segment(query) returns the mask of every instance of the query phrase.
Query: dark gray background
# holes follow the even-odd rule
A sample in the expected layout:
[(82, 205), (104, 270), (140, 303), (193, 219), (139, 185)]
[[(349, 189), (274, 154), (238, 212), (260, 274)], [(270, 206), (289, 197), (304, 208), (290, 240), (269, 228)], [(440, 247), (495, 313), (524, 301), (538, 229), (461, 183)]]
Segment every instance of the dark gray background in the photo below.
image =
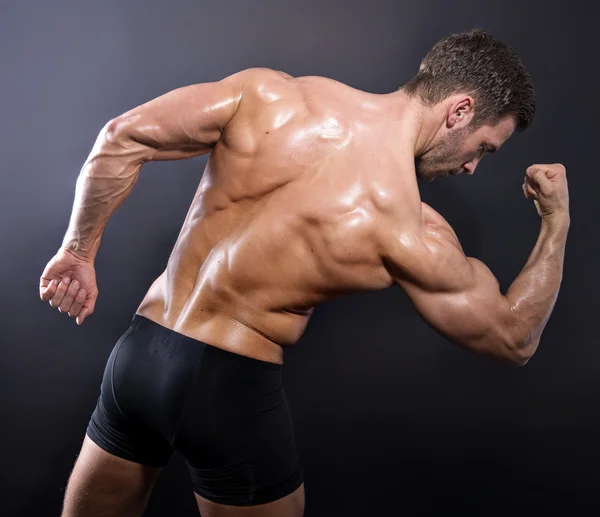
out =
[[(600, 370), (596, 320), (598, 312), (598, 232), (595, 221), (600, 183), (591, 136), (597, 133), (597, 27), (582, 3), (448, 1), (252, 1), (130, 0), (28, 2), (0, 1), (0, 169), (2, 176), (0, 191), (0, 287), (2, 504), (5, 515), (34, 516), (58, 515), (65, 486), (97, 397), (105, 361), (153, 279), (163, 270), (207, 159), (147, 164), (131, 196), (109, 222), (96, 263), (99, 295), (95, 314), (81, 327), (38, 299), (38, 277), (59, 246), (69, 221), (77, 175), (101, 127), (112, 117), (178, 86), (219, 79), (244, 68), (266, 66), (296, 75), (324, 75), (377, 94), (391, 92), (415, 73), (421, 58), (440, 37), (479, 25), (515, 47), (532, 75), (538, 91), (538, 113), (531, 130), (514, 136), (498, 154), (485, 159), (474, 177), (461, 176), (421, 185), (423, 198), (453, 223), (467, 253), (486, 262), (506, 289), (523, 266), (536, 239), (540, 222), (532, 203), (523, 197), (521, 186), (525, 168), (533, 163), (565, 163), (569, 177), (572, 219), (561, 294), (538, 351), (525, 369), (494, 364), (454, 347), (423, 324), (399, 288), (346, 298), (319, 308), (300, 343), (285, 353), (285, 382), (306, 474), (307, 517), (386, 515), (598, 515)], [(182, 458), (175, 456), (159, 480), (147, 511), (148, 516), (197, 514)]]

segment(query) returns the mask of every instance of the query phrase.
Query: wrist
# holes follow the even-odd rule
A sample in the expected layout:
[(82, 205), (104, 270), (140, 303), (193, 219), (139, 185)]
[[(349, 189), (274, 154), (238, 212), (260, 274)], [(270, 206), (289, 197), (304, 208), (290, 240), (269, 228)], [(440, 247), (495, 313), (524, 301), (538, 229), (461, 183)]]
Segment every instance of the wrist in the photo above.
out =
[(90, 246), (76, 239), (65, 237), (60, 249), (68, 253), (78, 259), (93, 264), (99, 247), (94, 245)]
[(561, 242), (565, 240), (570, 226), (570, 215), (567, 213), (556, 213), (549, 214), (542, 217), (542, 231), (545, 230), (555, 237), (561, 240)]
[(550, 213), (542, 215), (542, 223), (551, 226), (570, 226), (570, 215), (568, 209), (563, 211), (554, 211)]

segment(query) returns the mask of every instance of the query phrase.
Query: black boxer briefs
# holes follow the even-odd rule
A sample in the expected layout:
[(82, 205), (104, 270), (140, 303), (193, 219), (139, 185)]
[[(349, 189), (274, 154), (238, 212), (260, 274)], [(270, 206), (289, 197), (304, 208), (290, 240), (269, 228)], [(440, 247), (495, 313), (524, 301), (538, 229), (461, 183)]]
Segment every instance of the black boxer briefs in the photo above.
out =
[(294, 435), (293, 424), (282, 384), (282, 366), (229, 352), (183, 335), (136, 314), (129, 328), (117, 342), (107, 362), (101, 386), (101, 393), (87, 429), (88, 436), (103, 449), (121, 458), (150, 466), (165, 466), (175, 449), (186, 459), (195, 492), (212, 502), (242, 506), (264, 504), (288, 495), (302, 484), (303, 472)]

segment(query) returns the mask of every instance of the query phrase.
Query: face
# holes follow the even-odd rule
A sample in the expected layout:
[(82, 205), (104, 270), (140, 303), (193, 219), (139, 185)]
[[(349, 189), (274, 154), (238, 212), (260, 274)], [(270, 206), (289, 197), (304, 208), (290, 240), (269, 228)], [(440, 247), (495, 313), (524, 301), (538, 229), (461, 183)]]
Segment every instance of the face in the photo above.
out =
[(472, 176), (478, 164), (486, 153), (495, 152), (514, 132), (516, 125), (514, 118), (509, 116), (502, 119), (495, 125), (484, 125), (473, 131), (469, 126), (457, 127), (448, 130), (431, 149), (415, 159), (415, 165), (418, 178), (433, 182), (434, 178), (458, 174), (464, 172)]

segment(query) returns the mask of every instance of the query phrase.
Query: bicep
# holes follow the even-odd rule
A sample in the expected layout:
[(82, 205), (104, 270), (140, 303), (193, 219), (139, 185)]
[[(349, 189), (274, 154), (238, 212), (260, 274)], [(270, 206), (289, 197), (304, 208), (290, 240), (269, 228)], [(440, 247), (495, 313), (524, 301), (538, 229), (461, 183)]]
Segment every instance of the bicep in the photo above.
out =
[(242, 99), (245, 83), (255, 81), (262, 75), (269, 72), (265, 69), (248, 69), (230, 76), (220, 81), (203, 83), (178, 88), (141, 105), (129, 111), (112, 121), (112, 131), (109, 131), (113, 138), (123, 141), (127, 140), (140, 156), (140, 161), (182, 159), (200, 155), (210, 151), (219, 139), (225, 127), (234, 116)]
[(492, 356), (498, 359), (514, 362), (511, 356), (511, 328), (516, 324), (514, 314), (506, 297), (501, 294), (498, 281), (486, 265), (479, 260), (465, 256), (457, 241), (437, 235), (435, 239), (424, 239), (410, 249), (404, 251), (404, 256), (398, 259), (394, 274), (396, 281), (408, 295), (422, 319), (450, 341), (472, 352)]

